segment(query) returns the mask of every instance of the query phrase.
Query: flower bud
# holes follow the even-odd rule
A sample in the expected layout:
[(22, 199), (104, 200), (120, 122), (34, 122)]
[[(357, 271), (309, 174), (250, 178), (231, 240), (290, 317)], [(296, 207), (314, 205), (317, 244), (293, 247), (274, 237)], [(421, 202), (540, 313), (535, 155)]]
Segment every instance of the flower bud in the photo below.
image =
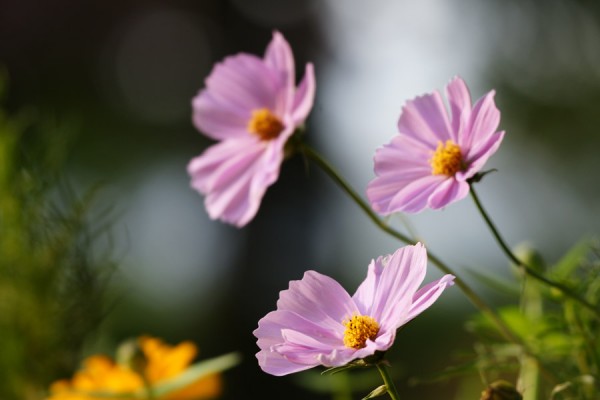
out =
[(365, 400), (370, 399), (377, 397), (382, 396), (388, 393), (388, 390), (386, 385), (381, 385), (372, 391), (366, 396), (361, 400)]
[(129, 339), (118, 346), (116, 358), (119, 364), (128, 366), (133, 371), (144, 377), (148, 361), (146, 356), (140, 347), (137, 339)]
[(492, 383), (482, 392), (480, 400), (522, 400), (522, 396), (516, 389), (512, 384), (504, 380), (499, 380)]

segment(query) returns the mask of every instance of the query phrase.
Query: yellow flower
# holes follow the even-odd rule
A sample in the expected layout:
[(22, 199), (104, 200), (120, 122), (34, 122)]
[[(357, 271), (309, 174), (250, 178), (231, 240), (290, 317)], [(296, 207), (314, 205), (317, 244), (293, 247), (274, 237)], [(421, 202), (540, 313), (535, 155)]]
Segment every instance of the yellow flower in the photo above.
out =
[[(151, 386), (175, 377), (185, 371), (190, 365), (197, 353), (197, 347), (192, 343), (187, 341), (174, 346), (166, 344), (159, 339), (146, 336), (139, 338), (139, 345), (145, 357), (147, 362), (144, 373)], [(184, 388), (166, 395), (161, 399), (168, 400), (186, 400), (212, 398), (218, 396), (221, 392), (221, 376), (217, 374), (213, 374), (201, 378)]]
[[(197, 353), (197, 347), (192, 342), (183, 342), (175, 346), (169, 345), (156, 338), (143, 336), (136, 341), (142, 354), (144, 361), (140, 369), (133, 370), (131, 366), (118, 364), (108, 357), (101, 355), (91, 356), (85, 360), (81, 369), (75, 373), (71, 380), (61, 380), (52, 384), (50, 388), (50, 397), (46, 400), (90, 400), (143, 399), (145, 393), (164, 382), (175, 379), (189, 368)], [(214, 398), (220, 394), (222, 384), (220, 375), (215, 373), (201, 378), (182, 388), (161, 396), (158, 400), (196, 400)]]
[[(143, 388), (144, 384), (140, 376), (129, 369), (116, 364), (108, 357), (101, 355), (96, 355), (85, 359), (82, 369), (75, 373), (71, 381), (63, 380), (55, 382), (50, 389), (51, 395), (48, 400), (91, 400), (99, 398), (92, 394), (96, 393), (121, 395), (129, 393), (133, 393)], [(104, 396), (101, 398), (105, 399), (108, 397)]]

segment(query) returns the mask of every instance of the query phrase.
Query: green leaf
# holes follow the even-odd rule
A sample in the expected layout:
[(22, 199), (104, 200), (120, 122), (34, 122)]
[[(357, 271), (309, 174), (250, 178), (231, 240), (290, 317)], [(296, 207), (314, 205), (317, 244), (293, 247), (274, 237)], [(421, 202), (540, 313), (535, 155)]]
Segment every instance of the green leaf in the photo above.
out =
[(470, 268), (466, 270), (468, 274), (472, 276), (482, 283), (495, 290), (504, 294), (512, 296), (519, 296), (520, 292), (520, 285), (516, 282), (503, 279), (499, 278), (498, 276), (487, 273), (481, 272), (480, 270), (470, 269)]
[(455, 377), (468, 375), (476, 373), (478, 370), (478, 360), (469, 360), (468, 362), (461, 364), (448, 367), (441, 371), (436, 373), (434, 373), (419, 377), (414, 377), (409, 380), (409, 385), (414, 386), (424, 384), (430, 384), (448, 380)]
[(592, 240), (588, 237), (582, 239), (573, 246), (555, 265), (551, 267), (549, 271), (552, 277), (556, 280), (563, 280), (569, 277), (577, 267), (581, 266), (582, 262), (590, 251)]
[(569, 381), (561, 383), (555, 386), (552, 391), (550, 395), (550, 400), (556, 399), (556, 395), (562, 392), (572, 389), (573, 387), (580, 386), (591, 388), (593, 391), (593, 386), (596, 379), (591, 375), (583, 375), (575, 378)]

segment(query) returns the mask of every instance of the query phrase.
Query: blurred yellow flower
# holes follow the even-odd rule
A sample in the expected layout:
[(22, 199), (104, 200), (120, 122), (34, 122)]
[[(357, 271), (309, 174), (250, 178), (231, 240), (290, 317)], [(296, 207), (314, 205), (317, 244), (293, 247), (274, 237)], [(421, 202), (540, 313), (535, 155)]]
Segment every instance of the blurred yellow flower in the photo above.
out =
[(174, 346), (169, 345), (156, 338), (144, 336), (137, 340), (137, 345), (143, 360), (138, 369), (131, 365), (119, 364), (114, 362), (111, 358), (101, 355), (94, 355), (85, 360), (81, 369), (75, 374), (71, 380), (61, 380), (53, 383), (50, 388), (50, 397), (46, 400), (92, 400), (101, 399), (105, 400), (142, 399), (150, 398), (158, 400), (196, 400), (214, 398), (220, 394), (222, 385), (221, 376), (216, 373), (204, 375), (187, 385), (169, 392), (159, 397), (155, 395), (149, 396), (158, 385), (176, 379), (189, 368), (197, 353), (197, 347), (192, 343), (186, 341)]
[[(197, 354), (197, 347), (189, 341), (183, 342), (175, 346), (167, 345), (159, 339), (146, 336), (139, 338), (138, 342), (147, 362), (144, 372), (146, 378), (151, 386), (176, 377), (187, 369)], [(198, 399), (213, 398), (217, 396), (221, 393), (221, 377), (218, 373), (200, 378), (191, 384), (181, 389), (171, 393), (161, 398), (165, 400), (193, 400)]]
[[(144, 387), (143, 379), (137, 374), (129, 369), (116, 364), (108, 357), (101, 355), (97, 355), (87, 358), (84, 362), (83, 367), (80, 371), (76, 372), (71, 381), (63, 380), (58, 381), (53, 384), (50, 389), (52, 395), (48, 400), (89, 400), (98, 398), (85, 393), (90, 393), (123, 395), (129, 393), (134, 393)], [(110, 399), (112, 398), (105, 396), (101, 397)]]

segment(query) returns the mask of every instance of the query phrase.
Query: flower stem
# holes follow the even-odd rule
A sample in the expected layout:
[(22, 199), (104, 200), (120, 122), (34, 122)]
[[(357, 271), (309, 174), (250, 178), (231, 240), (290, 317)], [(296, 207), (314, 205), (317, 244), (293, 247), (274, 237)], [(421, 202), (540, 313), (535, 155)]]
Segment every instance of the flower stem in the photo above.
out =
[(397, 390), (393, 381), (391, 378), (384, 362), (377, 362), (376, 366), (381, 375), (385, 385), (388, 393), (393, 400), (400, 400)]
[[(392, 228), (386, 222), (379, 218), (371, 208), (344, 179), (327, 161), (308, 145), (301, 143), (300, 148), (305, 155), (310, 158), (340, 186), (354, 201), (365, 213), (375, 225), (388, 234), (405, 243), (410, 244), (415, 244), (415, 241)], [(461, 279), (457, 275), (453, 270), (432, 253), (428, 251), (428, 257), (430, 261), (445, 273), (454, 275), (456, 284), (463, 292), (470, 301), (487, 317), (492, 320), (504, 337), (510, 342), (525, 346), (523, 342), (517, 337), (497, 314)]]
[[(537, 400), (541, 394), (540, 391), (540, 370), (538, 360), (525, 353), (520, 356), (520, 369), (517, 382), (517, 388), (523, 395), (523, 400)], [(543, 300), (539, 285), (526, 277), (523, 276), (520, 306), (520, 312), (527, 318), (538, 323), (543, 316)]]
[(492, 233), (495, 239), (507, 257), (526, 274), (545, 284), (558, 290), (568, 297), (576, 301), (594, 313), (598, 317), (600, 317), (600, 308), (593, 305), (584, 299), (580, 297), (571, 289), (565, 285), (555, 282), (541, 274), (516, 257), (505, 242), (489, 215), (484, 209), (472, 183), (470, 183), (470, 192), (476, 206)]

